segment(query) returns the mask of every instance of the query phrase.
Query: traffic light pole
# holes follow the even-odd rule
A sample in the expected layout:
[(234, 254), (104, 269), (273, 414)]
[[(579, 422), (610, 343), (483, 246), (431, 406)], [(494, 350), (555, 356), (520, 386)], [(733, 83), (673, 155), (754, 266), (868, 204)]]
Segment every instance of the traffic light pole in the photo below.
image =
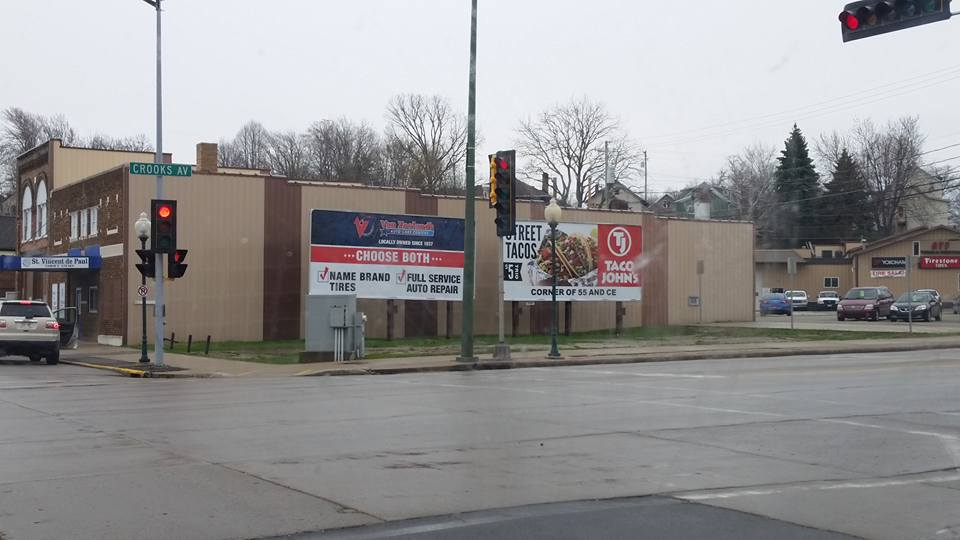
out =
[(477, 0), (471, 0), (471, 9), (470, 63), (469, 72), (466, 162), (464, 244), (464, 274), (462, 308), (461, 351), (458, 362), (473, 362), (477, 360), (474, 354), (474, 292), (475, 282), (475, 162), (476, 78), (477, 20)]
[(493, 359), (499, 361), (511, 361), (510, 347), (505, 341), (505, 332), (504, 295), (504, 274), (503, 270), (504, 246), (505, 244), (504, 237), (498, 237), (498, 294), (498, 341), (495, 349)]
[[(160, 366), (164, 364), (163, 352), (164, 338), (164, 284), (163, 255), (158, 252), (155, 256), (155, 291), (155, 364)], [(162, 136), (162, 94), (161, 45), (161, 0), (153, 0), (150, 4), (156, 7), (156, 145), (155, 162), (160, 165), (163, 161)], [(164, 196), (163, 176), (159, 174), (156, 178), (156, 198), (161, 200)]]

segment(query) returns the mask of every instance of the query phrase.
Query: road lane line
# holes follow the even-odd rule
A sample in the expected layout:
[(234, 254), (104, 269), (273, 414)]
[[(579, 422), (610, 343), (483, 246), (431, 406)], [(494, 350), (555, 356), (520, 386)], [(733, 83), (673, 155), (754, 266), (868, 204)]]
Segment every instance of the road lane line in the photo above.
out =
[(671, 496), (680, 499), (694, 501), (737, 498), (738, 497), (775, 495), (795, 491), (824, 491), (848, 489), (866, 489), (913, 485), (929, 483), (941, 483), (952, 482), (960, 480), (960, 473), (955, 473), (900, 479), (884, 479), (853, 481), (823, 482), (812, 485), (790, 485), (766, 489), (749, 488), (706, 492), (678, 493)]

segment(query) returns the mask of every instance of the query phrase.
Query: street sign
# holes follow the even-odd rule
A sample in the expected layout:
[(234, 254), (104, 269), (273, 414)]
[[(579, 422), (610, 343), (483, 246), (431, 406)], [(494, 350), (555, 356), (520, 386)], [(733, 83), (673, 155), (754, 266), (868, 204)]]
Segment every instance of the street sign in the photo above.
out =
[(137, 175), (160, 176), (187, 177), (192, 176), (192, 165), (188, 164), (164, 164), (137, 162), (130, 162), (130, 174)]
[(137, 290), (137, 294), (142, 298), (146, 298), (148, 296), (149, 290), (147, 286), (145, 285), (140, 285)]

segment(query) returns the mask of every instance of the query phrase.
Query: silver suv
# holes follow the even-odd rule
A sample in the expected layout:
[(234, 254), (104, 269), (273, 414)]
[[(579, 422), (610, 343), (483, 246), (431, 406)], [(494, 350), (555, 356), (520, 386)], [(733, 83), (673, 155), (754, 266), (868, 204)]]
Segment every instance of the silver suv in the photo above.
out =
[(23, 355), (36, 362), (45, 357), (47, 364), (55, 364), (59, 363), (60, 341), (60, 324), (53, 316), (47, 304), (43, 302), (22, 300), (20, 301), (0, 301), (0, 352), (4, 355)]

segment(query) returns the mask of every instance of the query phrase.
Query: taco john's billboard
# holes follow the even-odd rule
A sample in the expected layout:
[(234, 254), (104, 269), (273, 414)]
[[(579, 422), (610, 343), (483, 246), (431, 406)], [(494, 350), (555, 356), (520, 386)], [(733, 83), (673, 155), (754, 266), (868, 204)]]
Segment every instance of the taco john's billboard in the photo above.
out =
[(310, 280), (309, 294), (355, 295), (359, 298), (430, 300), (462, 300), (462, 288), (464, 257), (464, 219), (424, 216), (347, 212), (313, 209), (311, 213)]
[[(556, 273), (558, 289), (557, 294), (558, 301), (623, 301), (640, 300), (642, 290), (638, 264), (642, 251), (642, 235), (640, 226), (571, 223), (557, 225), (557, 256)], [(503, 268), (505, 301), (550, 301), (553, 275), (550, 226), (543, 222), (517, 221), (515, 236), (504, 238)]]

